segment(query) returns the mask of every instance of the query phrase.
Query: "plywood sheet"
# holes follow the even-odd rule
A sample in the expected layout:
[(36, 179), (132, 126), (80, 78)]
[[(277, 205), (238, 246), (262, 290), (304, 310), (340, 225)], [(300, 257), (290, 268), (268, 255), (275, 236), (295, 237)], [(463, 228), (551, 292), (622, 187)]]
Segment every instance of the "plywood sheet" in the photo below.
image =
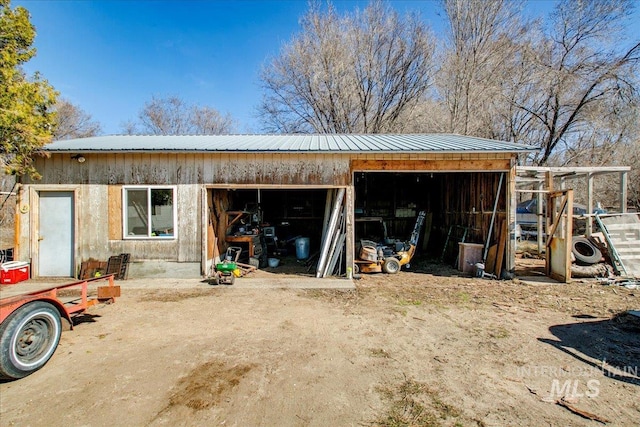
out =
[(108, 240), (117, 240), (122, 239), (122, 187), (119, 185), (108, 185)]

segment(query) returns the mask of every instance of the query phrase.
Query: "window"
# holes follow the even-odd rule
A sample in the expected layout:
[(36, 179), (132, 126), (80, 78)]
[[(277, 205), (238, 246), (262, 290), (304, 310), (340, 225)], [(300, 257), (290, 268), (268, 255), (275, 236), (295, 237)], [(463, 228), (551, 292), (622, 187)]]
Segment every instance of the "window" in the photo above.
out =
[(175, 187), (123, 187), (124, 231), (125, 238), (175, 238), (175, 216)]

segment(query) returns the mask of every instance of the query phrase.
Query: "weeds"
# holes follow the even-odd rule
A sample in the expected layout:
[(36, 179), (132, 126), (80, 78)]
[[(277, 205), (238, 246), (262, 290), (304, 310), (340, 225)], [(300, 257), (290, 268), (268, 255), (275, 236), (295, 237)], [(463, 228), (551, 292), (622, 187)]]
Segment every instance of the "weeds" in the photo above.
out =
[(454, 406), (442, 401), (437, 392), (428, 388), (425, 384), (406, 378), (399, 386), (392, 388), (385, 388), (379, 390), (387, 400), (391, 400), (391, 405), (387, 413), (380, 419), (372, 424), (387, 427), (433, 427), (440, 426), (446, 421), (455, 421), (457, 425), (465, 425), (465, 420), (458, 420), (463, 414)]
[(399, 301), (398, 299), (398, 304), (402, 306), (418, 306), (422, 305), (422, 301), (420, 300), (410, 300), (400, 299)]
[(489, 334), (491, 338), (500, 339), (508, 338), (510, 336), (509, 332), (506, 328), (502, 327), (498, 327), (498, 328), (490, 332)]
[(373, 348), (369, 350), (372, 357), (385, 358), (391, 358), (390, 354), (386, 351), (384, 349), (378, 348)]

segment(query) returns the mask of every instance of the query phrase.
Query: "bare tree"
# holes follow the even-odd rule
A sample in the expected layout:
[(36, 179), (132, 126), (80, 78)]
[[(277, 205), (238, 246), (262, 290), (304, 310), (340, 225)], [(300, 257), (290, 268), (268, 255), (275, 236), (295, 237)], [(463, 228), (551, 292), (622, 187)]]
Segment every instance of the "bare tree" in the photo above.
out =
[(234, 129), (235, 125), (234, 121), (229, 114), (223, 115), (218, 111), (210, 107), (193, 107), (191, 111), (191, 118), (190, 122), (197, 133), (209, 135), (230, 133)]
[(529, 30), (529, 25), (521, 22), (520, 13), (523, 1), (501, 0), (443, 0), (442, 5), (449, 23), (448, 37), (442, 66), (437, 79), (439, 92), (449, 112), (447, 127), (448, 132), (487, 137), (501, 137), (500, 120), (494, 116), (500, 113), (501, 101), (501, 81), (499, 77), (506, 69), (506, 65), (517, 53), (520, 48), (518, 44)]
[(101, 125), (97, 122), (92, 120), (92, 117), (77, 106), (65, 99), (59, 99), (55, 106), (56, 114), (56, 127), (52, 137), (57, 140), (76, 138), (83, 138), (98, 135), (101, 131)]
[(381, 2), (375, 0), (363, 10), (340, 17), (330, 3), (323, 14), (318, 3), (312, 3), (308, 12), (301, 21), (302, 31), (262, 70), (261, 77), (265, 92), (259, 111), (265, 123), (265, 129), (273, 132), (372, 133), (401, 131), (403, 127), (402, 117), (417, 106), (429, 89), (434, 71), (433, 57), (435, 49), (434, 36), (417, 16), (402, 17)]
[(128, 134), (143, 133), (158, 135), (173, 135), (196, 134), (206, 135), (231, 133), (236, 125), (230, 114), (223, 115), (211, 107), (202, 107), (195, 105), (190, 105), (180, 98), (175, 96), (163, 98), (153, 97), (138, 114), (138, 122), (128, 121), (122, 125), (124, 132)]
[(633, 4), (626, 0), (598, 0), (582, 1), (562, 0), (554, 12), (554, 30), (551, 35), (531, 46), (523, 56), (529, 72), (529, 78), (519, 86), (520, 95), (512, 98), (518, 109), (526, 113), (530, 119), (529, 125), (539, 137), (539, 141), (529, 141), (542, 146), (542, 152), (534, 162), (541, 165), (551, 162), (557, 151), (578, 146), (593, 136), (596, 129), (589, 125), (595, 113), (605, 111), (614, 104), (627, 103), (637, 95), (637, 73), (640, 57), (640, 43), (636, 43), (621, 52), (616, 44), (620, 41), (620, 24), (631, 11)]

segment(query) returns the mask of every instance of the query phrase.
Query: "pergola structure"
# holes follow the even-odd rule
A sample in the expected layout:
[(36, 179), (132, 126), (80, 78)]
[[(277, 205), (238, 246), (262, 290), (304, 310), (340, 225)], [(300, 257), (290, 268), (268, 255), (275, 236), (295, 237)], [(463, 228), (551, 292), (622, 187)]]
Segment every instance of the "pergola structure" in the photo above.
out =
[(571, 188), (568, 181), (579, 180), (584, 180), (586, 187), (586, 235), (590, 236), (593, 231), (594, 204), (594, 182), (597, 176), (612, 174), (619, 174), (619, 213), (627, 213), (627, 193), (628, 174), (631, 168), (627, 166), (587, 167), (554, 167), (516, 166), (516, 192), (537, 194), (537, 229), (538, 251), (542, 253), (544, 230), (544, 195), (555, 190), (564, 190)]

